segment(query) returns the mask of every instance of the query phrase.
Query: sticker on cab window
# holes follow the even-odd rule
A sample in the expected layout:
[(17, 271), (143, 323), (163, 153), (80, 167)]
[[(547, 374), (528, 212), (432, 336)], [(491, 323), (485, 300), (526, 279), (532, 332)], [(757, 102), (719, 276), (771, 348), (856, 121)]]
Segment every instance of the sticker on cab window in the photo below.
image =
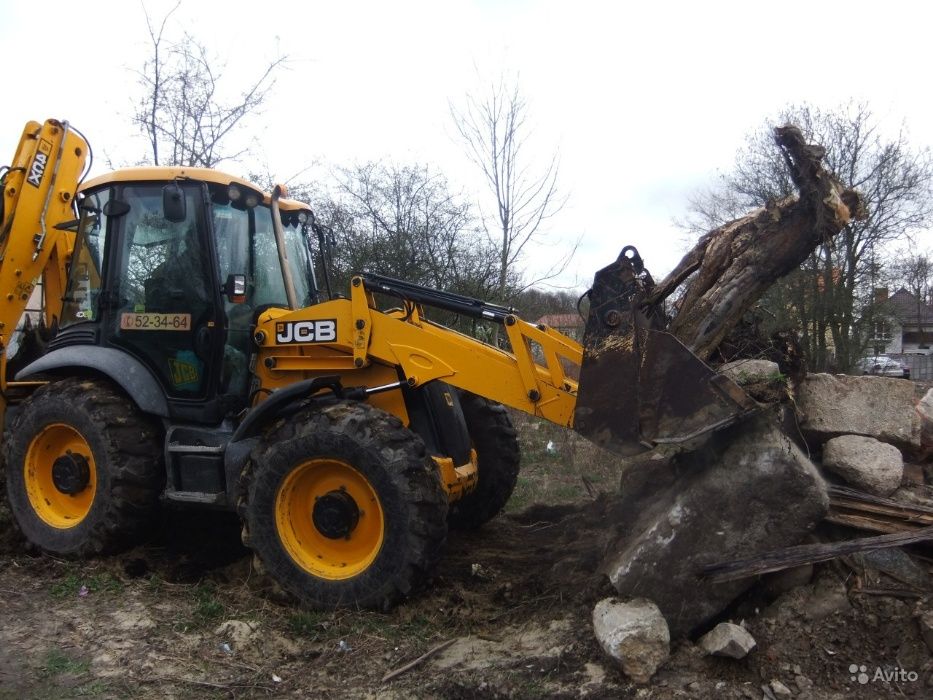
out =
[(120, 325), (120, 330), (143, 330), (166, 331), (189, 331), (191, 327), (191, 314), (151, 313), (126, 312), (121, 314)]

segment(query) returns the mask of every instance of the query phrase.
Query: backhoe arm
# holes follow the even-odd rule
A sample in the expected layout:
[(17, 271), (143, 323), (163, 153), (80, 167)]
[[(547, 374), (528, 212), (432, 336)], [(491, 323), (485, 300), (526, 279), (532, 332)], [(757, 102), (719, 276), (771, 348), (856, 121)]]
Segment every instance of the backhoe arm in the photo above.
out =
[(49, 120), (42, 125), (33, 121), (26, 124), (11, 165), (0, 173), (2, 200), (0, 207), (0, 391), (6, 391), (6, 348), (41, 275), (43, 279), (45, 303), (45, 323), (51, 327), (60, 315), (67, 274), (67, 264), (74, 245), (74, 233), (66, 230), (62, 225), (74, 219), (74, 196), (89, 153), (88, 144), (65, 122)]

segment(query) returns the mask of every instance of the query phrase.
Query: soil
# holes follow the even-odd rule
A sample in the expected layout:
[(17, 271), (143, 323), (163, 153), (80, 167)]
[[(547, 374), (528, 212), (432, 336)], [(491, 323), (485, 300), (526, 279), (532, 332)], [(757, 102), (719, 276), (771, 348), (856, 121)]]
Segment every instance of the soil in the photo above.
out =
[[(519, 513), (501, 516), (476, 533), (451, 533), (446, 557), (428, 589), (388, 613), (343, 610), (325, 613), (297, 609), (253, 571), (250, 558), (239, 544), (239, 524), (226, 514), (167, 511), (149, 543), (121, 555), (85, 562), (66, 562), (30, 551), (0, 514), (0, 698), (114, 697), (151, 698), (356, 697), (521, 698), (549, 697), (740, 698), (780, 697), (785, 688), (800, 698), (930, 696), (933, 665), (914, 616), (919, 594), (902, 597), (856, 593), (867, 585), (839, 563), (818, 569), (814, 584), (788, 591), (770, 605), (761, 586), (726, 613), (736, 623), (742, 618), (759, 645), (745, 660), (705, 657), (689, 639), (674, 643), (671, 658), (645, 687), (630, 683), (601, 652), (591, 630), (593, 604), (613, 592), (597, 571), (610, 501), (602, 497), (554, 507), (533, 506)], [(446, 641), (451, 644), (410, 670), (384, 682), (383, 677)], [(918, 674), (897, 682), (874, 679), (877, 670)], [(867, 668), (850, 674), (852, 663)], [(859, 684), (859, 672), (872, 677)]]

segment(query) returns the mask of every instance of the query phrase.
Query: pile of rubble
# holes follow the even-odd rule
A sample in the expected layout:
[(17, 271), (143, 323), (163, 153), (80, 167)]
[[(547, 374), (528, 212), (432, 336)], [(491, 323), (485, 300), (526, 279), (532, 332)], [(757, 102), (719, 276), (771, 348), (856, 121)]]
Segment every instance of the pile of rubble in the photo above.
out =
[[(811, 594), (819, 585), (832, 590), (814, 596), (830, 606), (848, 605), (846, 588), (837, 578), (814, 576), (814, 564), (854, 551), (844, 562), (859, 569), (859, 582), (880, 572), (907, 589), (918, 603), (917, 623), (933, 651), (933, 613), (924, 608), (924, 597), (931, 592), (929, 561), (888, 545), (883, 537), (865, 538), (866, 533), (911, 537), (910, 541), (933, 539), (933, 488), (926, 485), (933, 472), (933, 387), (896, 379), (815, 374), (784, 390), (785, 401), (687, 451), (650, 454), (630, 463), (622, 479), (621, 495), (613, 520), (619, 526), (602, 565), (618, 596), (600, 601), (593, 611), (593, 628), (601, 647), (633, 682), (646, 683), (669, 657), (672, 641), (692, 639), (704, 654), (743, 659), (757, 644), (745, 626), (729, 621), (736, 599), (753, 589), (771, 587), (771, 598), (804, 585)], [(772, 362), (742, 361), (721, 369), (753, 394), (785, 382)], [(710, 576), (718, 564), (742, 560), (746, 575)], [(764, 689), (764, 696), (780, 697), (787, 689), (780, 683)], [(764, 555), (771, 567), (752, 566)], [(765, 576), (746, 573), (783, 570)], [(849, 549), (834, 551), (844, 542)]]

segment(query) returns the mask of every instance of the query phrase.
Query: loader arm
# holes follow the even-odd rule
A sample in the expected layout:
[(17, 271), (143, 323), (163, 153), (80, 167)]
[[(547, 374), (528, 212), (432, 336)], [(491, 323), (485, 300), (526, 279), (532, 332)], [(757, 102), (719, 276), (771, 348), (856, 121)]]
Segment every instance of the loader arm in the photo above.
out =
[[(578, 367), (582, 360), (582, 347), (575, 341), (547, 327), (537, 327), (509, 313), (503, 321), (514, 352), (505, 351), (425, 319), (417, 307), (381, 312), (374, 308), (371, 293), (360, 276), (351, 283), (351, 298), (334, 300), (293, 312), (273, 308), (261, 315), (256, 338), (261, 344), (258, 368), (265, 389), (273, 389), (293, 383), (296, 372), (341, 374), (348, 385), (360, 384), (374, 364), (398, 369), (409, 386), (417, 387), (438, 379), (450, 384), (558, 424), (572, 426), (577, 383), (566, 375), (560, 359)], [(540, 348), (542, 362), (535, 359), (535, 344)]]
[[(664, 442), (680, 442), (727, 425), (756, 407), (739, 387), (704, 364), (639, 308), (638, 299), (645, 292), (637, 252), (634, 260), (625, 254), (595, 277), (591, 308), (583, 344), (550, 328), (522, 321), (511, 309), (375, 275), (363, 275), (352, 278), (349, 299), (338, 299), (295, 311), (269, 309), (260, 316), (255, 338), (260, 347), (256, 370), (265, 393), (293, 384), (296, 374), (306, 379), (328, 374), (338, 374), (345, 385), (371, 387), (395, 380), (414, 388), (438, 380), (582, 433), (592, 441), (622, 454), (642, 452)], [(511, 348), (508, 352), (425, 319), (424, 304), (503, 324)], [(376, 309), (375, 293), (394, 295), (404, 300), (403, 307), (385, 312)]]

